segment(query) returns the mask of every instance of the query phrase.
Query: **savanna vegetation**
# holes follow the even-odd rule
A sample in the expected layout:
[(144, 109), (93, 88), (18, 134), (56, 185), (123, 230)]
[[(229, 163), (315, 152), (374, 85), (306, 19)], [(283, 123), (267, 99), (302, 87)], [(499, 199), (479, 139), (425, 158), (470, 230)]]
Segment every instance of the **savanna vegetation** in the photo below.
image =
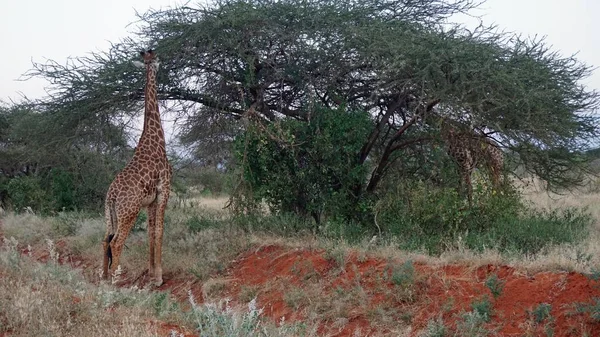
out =
[[(104, 195), (112, 178), (132, 155), (136, 140), (132, 128), (142, 111), (144, 76), (132, 63), (141, 49), (154, 48), (162, 63), (157, 78), (162, 115), (175, 121), (177, 135), (167, 146), (175, 172), (171, 205), (166, 222), (172, 270), (190, 272), (203, 282), (263, 236), (354, 244), (364, 247), (378, 246), (439, 257), (459, 250), (480, 254), (492, 251), (509, 260), (548, 254), (561, 246), (589, 269), (596, 263), (589, 248), (597, 219), (588, 210), (575, 207), (548, 208), (529, 202), (523, 181), (539, 181), (546, 191), (566, 193), (582, 186), (595, 186), (597, 150), (591, 150), (598, 135), (598, 92), (581, 84), (593, 68), (548, 46), (543, 40), (516, 35), (482, 24), (471, 31), (455, 22), (456, 15), (468, 13), (480, 4), (470, 0), (387, 1), (224, 0), (144, 12), (140, 14), (137, 33), (113, 44), (111, 49), (63, 61), (36, 62), (26, 76), (44, 78), (51, 83), (46, 97), (0, 106), (0, 202), (13, 224), (18, 213), (32, 212), (48, 218), (49, 230), (39, 232), (28, 226), (4, 226), (5, 235), (26, 243), (66, 237), (74, 249), (91, 254), (102, 235), (100, 216)], [(505, 155), (501, 186), (492, 186), (483, 166), (475, 172), (473, 200), (468, 202), (457, 163), (448, 153), (443, 131), (446, 126), (496, 143)], [(228, 198), (227, 211), (214, 214), (196, 207), (201, 197)], [(145, 264), (142, 248), (128, 260), (133, 272)], [(9, 277), (24, 280), (31, 271), (30, 266)], [(97, 306), (106, 301), (102, 293), (85, 305)], [(13, 259), (8, 251), (2, 257), (6, 263), (25, 263)], [(135, 228), (143, 233), (143, 214)], [(136, 309), (134, 323), (146, 312)], [(302, 301), (290, 294), (291, 306)], [(8, 292), (20, 291), (3, 284)], [(49, 287), (60, 280), (47, 280)]]

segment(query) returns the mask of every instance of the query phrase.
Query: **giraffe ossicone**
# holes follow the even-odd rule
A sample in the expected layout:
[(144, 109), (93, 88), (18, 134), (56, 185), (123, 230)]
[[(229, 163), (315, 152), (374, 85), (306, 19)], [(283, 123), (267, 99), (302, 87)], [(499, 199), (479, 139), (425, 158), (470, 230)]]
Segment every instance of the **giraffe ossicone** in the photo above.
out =
[(146, 70), (146, 80), (144, 100), (144, 124), (142, 134), (131, 160), (119, 174), (115, 177), (108, 190), (105, 201), (105, 210), (106, 232), (103, 243), (103, 268), (102, 275), (105, 280), (117, 270), (125, 241), (132, 228), (140, 210), (146, 208), (148, 215), (149, 256), (149, 274), (157, 286), (163, 283), (161, 261), (164, 224), (164, 215), (169, 196), (172, 172), (172, 168), (167, 159), (165, 138), (158, 107), (156, 81), (156, 74), (159, 64), (154, 51), (150, 50), (140, 53), (144, 61), (144, 66)]

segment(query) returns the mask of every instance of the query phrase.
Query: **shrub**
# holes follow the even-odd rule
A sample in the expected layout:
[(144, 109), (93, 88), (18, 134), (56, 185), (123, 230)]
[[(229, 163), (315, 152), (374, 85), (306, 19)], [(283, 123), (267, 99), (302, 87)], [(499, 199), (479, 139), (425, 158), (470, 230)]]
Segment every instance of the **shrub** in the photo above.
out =
[(205, 216), (201, 217), (197, 215), (193, 215), (185, 221), (185, 225), (190, 233), (197, 233), (205, 229), (212, 227), (215, 227), (219, 224), (215, 221)]
[(34, 176), (22, 176), (11, 179), (7, 185), (7, 190), (13, 209), (18, 212), (22, 212), (25, 208), (30, 207), (35, 211), (43, 211), (47, 206), (47, 197), (45, 192), (41, 187), (39, 178)]
[(50, 177), (51, 185), (50, 192), (51, 190), (52, 208), (55, 210), (70, 211), (76, 209), (76, 203), (75, 188), (72, 174), (61, 169), (52, 169), (50, 172)]
[(235, 154), (243, 170), (243, 179), (250, 186), (257, 201), (265, 200), (273, 212), (293, 213), (305, 217), (313, 217), (318, 224), (321, 220), (321, 216), (333, 214), (352, 220), (358, 211), (357, 200), (353, 196), (353, 188), (361, 185), (366, 176), (366, 166), (358, 164), (356, 155), (363, 145), (363, 140), (367, 135), (370, 122), (368, 113), (361, 111), (350, 111), (343, 107), (336, 109), (329, 109), (320, 107), (314, 113), (310, 123), (304, 123), (292, 119), (268, 126), (268, 130), (250, 128), (243, 136), (238, 137), (235, 147)]
[(469, 206), (464, 198), (453, 188), (433, 186), (424, 182), (415, 182), (399, 187), (395, 193), (389, 193), (377, 204), (378, 223), (382, 231), (401, 240), (401, 248), (415, 250), (425, 249), (427, 252), (437, 254), (460, 243), (468, 248), (479, 251), (485, 248), (496, 248), (504, 252), (513, 251), (525, 254), (534, 254), (551, 245), (576, 242), (585, 236), (592, 222), (591, 216), (584, 210), (571, 209), (559, 210), (532, 210), (522, 200), (521, 194), (515, 189), (509, 186), (498, 192), (484, 185), (478, 185), (474, 190), (473, 205)]
[(492, 274), (485, 280), (485, 284), (488, 288), (494, 297), (495, 298), (499, 297), (501, 294), (504, 287), (504, 281), (500, 280), (496, 274)]
[(58, 236), (72, 236), (76, 234), (82, 223), (86, 217), (86, 215), (80, 213), (70, 212), (60, 212), (56, 217), (50, 218), (51, 224), (52, 232)]

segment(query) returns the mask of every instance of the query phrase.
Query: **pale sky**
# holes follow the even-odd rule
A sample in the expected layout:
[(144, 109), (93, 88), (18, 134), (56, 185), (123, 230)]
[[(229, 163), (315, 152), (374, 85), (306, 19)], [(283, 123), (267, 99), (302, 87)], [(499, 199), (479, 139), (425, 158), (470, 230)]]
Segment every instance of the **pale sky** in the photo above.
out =
[[(0, 4), (0, 44), (2, 51), (0, 66), (0, 101), (6, 101), (10, 98), (19, 100), (19, 91), (31, 98), (43, 97), (46, 83), (42, 80), (35, 79), (24, 82), (16, 80), (31, 67), (31, 60), (42, 62), (46, 59), (52, 59), (63, 64), (69, 56), (82, 56), (91, 51), (108, 50), (110, 41), (117, 42), (135, 28), (126, 26), (135, 21), (135, 10), (142, 13), (151, 8), (163, 8), (183, 2), (171, 0), (24, 0), (20, 1), (2, 0)], [(564, 55), (579, 53), (577, 58), (594, 67), (600, 66), (600, 27), (600, 20), (593, 20), (600, 11), (600, 0), (489, 0), (475, 14), (484, 15), (484, 24), (496, 23), (505, 30), (530, 35), (547, 36), (547, 42)], [(600, 90), (600, 69), (584, 82), (591, 88)]]

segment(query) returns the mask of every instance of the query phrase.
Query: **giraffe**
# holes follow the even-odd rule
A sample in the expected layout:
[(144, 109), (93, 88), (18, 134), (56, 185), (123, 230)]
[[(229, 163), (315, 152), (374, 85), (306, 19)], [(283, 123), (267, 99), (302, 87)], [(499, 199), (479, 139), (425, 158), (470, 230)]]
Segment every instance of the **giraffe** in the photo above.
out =
[(498, 144), (488, 137), (472, 132), (458, 132), (451, 126), (442, 125), (442, 137), (445, 143), (448, 155), (457, 163), (461, 177), (462, 183), (466, 189), (469, 203), (471, 203), (473, 190), (471, 176), (475, 168), (482, 166), (487, 169), (495, 189), (500, 187), (500, 181), (502, 170), (504, 163), (504, 155)]
[(165, 139), (158, 107), (156, 81), (156, 75), (159, 65), (158, 59), (153, 50), (140, 52), (144, 62), (134, 63), (138, 66), (145, 67), (146, 72), (144, 125), (142, 133), (132, 159), (121, 172), (116, 175), (108, 190), (105, 201), (105, 217), (107, 228), (103, 243), (104, 254), (103, 265), (103, 278), (107, 279), (119, 267), (119, 261), (125, 241), (136, 219), (141, 208), (146, 208), (148, 216), (149, 256), (149, 276), (154, 279), (155, 286), (160, 286), (162, 282), (161, 253), (165, 210), (169, 196), (172, 170), (167, 158)]

